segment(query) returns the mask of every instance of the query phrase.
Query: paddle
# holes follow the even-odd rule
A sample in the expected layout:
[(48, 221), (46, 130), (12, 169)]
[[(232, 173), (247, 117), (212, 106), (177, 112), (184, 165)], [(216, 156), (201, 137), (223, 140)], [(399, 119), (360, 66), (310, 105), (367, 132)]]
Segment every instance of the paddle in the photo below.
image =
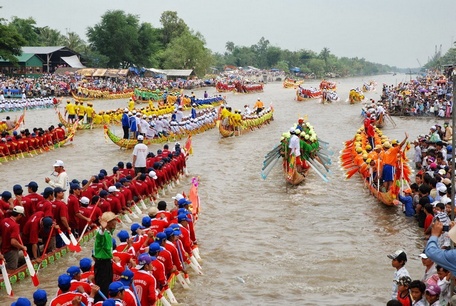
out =
[[(33, 284), (35, 287), (39, 286), (40, 283), (38, 277), (32, 264), (29, 256), (26, 250), (23, 250), (24, 258), (31, 277), (32, 279)], [(22, 240), (20, 236), (18, 236), (20, 244), (23, 245), (23, 244)]]
[(72, 232), (70, 230), (69, 237), (71, 241), (72, 246), (75, 248), (75, 252), (79, 252), (81, 251), (81, 247), (78, 243), (78, 242), (75, 238)]
[(277, 163), (277, 161), (280, 159), (280, 155), (274, 162), (270, 163), (269, 167), (265, 168), (261, 173), (261, 177), (264, 179), (266, 179), (268, 175)]
[(58, 231), (58, 233), (63, 241), (68, 247), (72, 252), (78, 252), (78, 248), (80, 252), (80, 247), (78, 244), (79, 248), (71, 243), (71, 242), (67, 236), (59, 229), (57, 229)]
[[(44, 260), (44, 258), (46, 254), (47, 249), (50, 242), (50, 238), (51, 239), (54, 228), (54, 225), (52, 225), (50, 232), (49, 232), (47, 241), (43, 250), (43, 253), (41, 257), (41, 261), (43, 260)], [(41, 266), (41, 262), (40, 261), (40, 263), (36, 272), (38, 274), (39, 271)]]
[(14, 295), (9, 277), (4, 260), (0, 260), (0, 266), (3, 277), (4, 282), (6, 291), (9, 296), (14, 296)]
[(189, 285), (187, 283), (181, 273), (180, 273), (176, 271), (175, 274), (179, 282), (183, 287), (185, 289), (190, 289)]
[(328, 182), (329, 182), (329, 181), (324, 174), (321, 173), (315, 166), (315, 164), (314, 166), (312, 162), (310, 159), (308, 160), (309, 164), (312, 168), (323, 180), (323, 181)]

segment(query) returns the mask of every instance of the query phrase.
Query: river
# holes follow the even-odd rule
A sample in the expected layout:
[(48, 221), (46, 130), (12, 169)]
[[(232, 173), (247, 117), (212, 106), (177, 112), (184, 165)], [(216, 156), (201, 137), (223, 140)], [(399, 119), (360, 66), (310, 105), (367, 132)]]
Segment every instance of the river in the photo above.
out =
[[(182, 305), (385, 305), (390, 296), (394, 268), (386, 255), (402, 247), (410, 258), (406, 265), (413, 279), (420, 279), (425, 270), (418, 256), (424, 247), (421, 231), (414, 222), (405, 218), (399, 209), (386, 207), (368, 194), (358, 175), (346, 180), (338, 165), (338, 154), (345, 140), (351, 139), (362, 123), (359, 104), (351, 105), (346, 102), (350, 88), (361, 87), (364, 81), (375, 80), (378, 84), (377, 91), (366, 93), (366, 98), (380, 99), (382, 83), (393, 84), (409, 79), (407, 75), (386, 75), (369, 78), (336, 79), (341, 102), (322, 105), (316, 100), (294, 102), (295, 90), (283, 88), (281, 83), (266, 84), (263, 94), (226, 94), (228, 104), (241, 110), (246, 103), (252, 107), (258, 97), (275, 108), (274, 121), (259, 130), (237, 137), (221, 139), (216, 128), (193, 138), (193, 154), (188, 161), (189, 177), (163, 198), (170, 203), (172, 194), (183, 191), (188, 192), (192, 175), (200, 178), (199, 192), (202, 204), (202, 212), (197, 225), (197, 233), (205, 276), (192, 276), (192, 290), (184, 291), (176, 285), (175, 296)], [(45, 188), (44, 177), (50, 176), (53, 163), (57, 158), (63, 160), (70, 178), (84, 179), (104, 168), (109, 172), (117, 162), (131, 160), (131, 151), (121, 150), (110, 141), (105, 140), (102, 129), (78, 131), (72, 145), (30, 158), (6, 163), (0, 166), (1, 190), (11, 190), (14, 184), (25, 184), (31, 180), (39, 182), (39, 192)], [(278, 142), (280, 137), (299, 117), (306, 115), (320, 138), (330, 143), (330, 149), (334, 152), (329, 183), (325, 183), (311, 170), (306, 182), (298, 187), (287, 186), (278, 165), (264, 181), (260, 176), (263, 158)], [(396, 128), (388, 122), (383, 130), (389, 137), (402, 140), (406, 130), (412, 139), (429, 131), (429, 127), (437, 122), (434, 118), (416, 119), (394, 117)], [(83, 247), (83, 252), (70, 256), (39, 272), (41, 286), (52, 297), (56, 290), (57, 276), (81, 258), (90, 254), (90, 244)], [(25, 127), (46, 127), (59, 121), (53, 109), (27, 111)], [(34, 290), (29, 279), (14, 285), (15, 296), (31, 297)], [(94, 101), (95, 110), (109, 109), (126, 106), (127, 100)], [(12, 302), (2, 290), (0, 297), (2, 304)], [(319, 80), (305, 81), (304, 86), (318, 86)], [(161, 145), (150, 145), (150, 151), (156, 151)], [(207, 88), (209, 94), (215, 94), (215, 88)], [(121, 127), (116, 127), (116, 133), (121, 134)], [(196, 91), (197, 96), (202, 96), (203, 91)], [(19, 114), (9, 113), (13, 117)]]

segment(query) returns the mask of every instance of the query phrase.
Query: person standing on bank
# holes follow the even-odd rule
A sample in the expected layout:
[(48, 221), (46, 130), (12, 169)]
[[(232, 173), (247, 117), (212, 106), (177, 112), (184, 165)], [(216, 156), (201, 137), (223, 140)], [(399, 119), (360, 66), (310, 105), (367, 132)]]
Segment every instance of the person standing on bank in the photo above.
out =
[(148, 146), (143, 143), (144, 137), (145, 136), (139, 135), (137, 138), (138, 143), (135, 146), (133, 151), (133, 155), (132, 166), (133, 166), (135, 170), (135, 174), (142, 173), (146, 173), (146, 162), (148, 151)]
[[(106, 296), (108, 296), (108, 292), (109, 286), (113, 279), (112, 261), (113, 255), (113, 246), (112, 237), (117, 224), (117, 216), (111, 212), (104, 212), (100, 219), (100, 228), (97, 230), (95, 239), (93, 256), (95, 260), (94, 269), (94, 275), (95, 283), (100, 287), (100, 291)], [(96, 301), (102, 300), (101, 296), (97, 294)]]
[(64, 202), (67, 203), (68, 201), (70, 187), (69, 184), (69, 179), (67, 173), (64, 168), (64, 164), (62, 160), (56, 160), (56, 161), (53, 166), (54, 168), (54, 172), (57, 173), (57, 174), (54, 180), (48, 177), (45, 178), (45, 182), (49, 184), (50, 186), (54, 188), (59, 187), (63, 189), (64, 191)]

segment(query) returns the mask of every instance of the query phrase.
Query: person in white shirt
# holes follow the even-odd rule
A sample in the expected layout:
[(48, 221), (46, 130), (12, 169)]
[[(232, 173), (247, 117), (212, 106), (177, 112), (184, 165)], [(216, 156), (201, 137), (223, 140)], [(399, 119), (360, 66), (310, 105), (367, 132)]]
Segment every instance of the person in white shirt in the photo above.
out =
[(406, 261), (407, 263), (407, 258), (406, 253), (402, 250), (397, 250), (397, 251), (391, 254), (390, 254), (386, 256), (392, 260), (391, 266), (392, 265), (396, 270), (393, 277), (393, 282), (391, 294), (391, 299), (395, 300), (397, 299), (398, 287), (397, 282), (401, 277), (406, 276), (410, 277), (409, 273), (405, 267)]
[(56, 161), (53, 166), (54, 168), (54, 172), (52, 175), (56, 176), (55, 175), (57, 172), (57, 176), (53, 179), (52, 179), (48, 177), (45, 178), (45, 182), (49, 184), (50, 186), (54, 188), (59, 187), (63, 189), (64, 191), (64, 197), (63, 202), (67, 203), (69, 195), (70, 188), (69, 187), (69, 180), (68, 175), (64, 168), (64, 164), (62, 160), (56, 160)]
[(141, 172), (142, 173), (146, 173), (146, 160), (148, 152), (148, 146), (143, 143), (144, 137), (145, 136), (139, 135), (137, 138), (138, 143), (135, 146), (132, 153), (133, 157), (132, 162), (132, 166), (134, 167), (136, 175), (137, 174)]

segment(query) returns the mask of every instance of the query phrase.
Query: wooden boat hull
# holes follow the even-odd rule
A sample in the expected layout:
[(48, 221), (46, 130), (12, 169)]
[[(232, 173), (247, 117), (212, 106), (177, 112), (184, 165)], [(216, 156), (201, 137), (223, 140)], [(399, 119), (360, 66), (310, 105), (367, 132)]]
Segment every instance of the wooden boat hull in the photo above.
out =
[(312, 99), (317, 99), (322, 97), (322, 93), (321, 91), (313, 92), (308, 89), (298, 89), (296, 92), (296, 100), (299, 101), (304, 101)]
[(292, 88), (296, 89), (299, 85), (302, 85), (304, 81), (301, 80), (299, 81), (285, 80), (283, 83), (283, 87), (286, 88)]
[(238, 125), (231, 125), (225, 126), (218, 121), (219, 131), (222, 138), (235, 136), (239, 136), (253, 130), (255, 128), (259, 128), (264, 124), (268, 123), (273, 120), (273, 110), (267, 113), (259, 118), (242, 120), (242, 122)]

